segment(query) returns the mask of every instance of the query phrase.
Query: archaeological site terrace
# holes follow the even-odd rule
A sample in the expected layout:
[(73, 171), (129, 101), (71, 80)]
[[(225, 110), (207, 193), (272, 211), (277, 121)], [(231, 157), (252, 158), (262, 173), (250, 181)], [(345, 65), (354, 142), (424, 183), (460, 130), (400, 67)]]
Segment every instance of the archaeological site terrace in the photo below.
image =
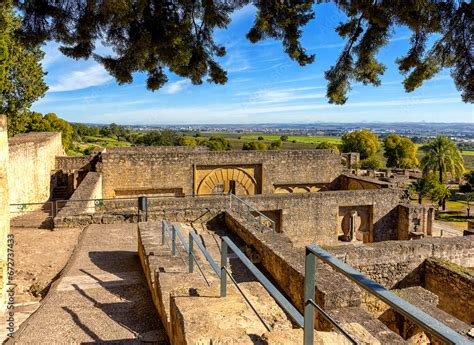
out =
[[(35, 339), (44, 343), (63, 326), (70, 330), (54, 340), (65, 342), (131, 341), (130, 337), (165, 344), (310, 344), (408, 344), (472, 343), (474, 334), (474, 237), (470, 231), (444, 235), (435, 229), (434, 208), (410, 201), (408, 191), (385, 179), (357, 175), (352, 167), (359, 159), (358, 154), (324, 150), (232, 151), (214, 152), (202, 147), (119, 147), (95, 150), (88, 156), (71, 157), (64, 154), (60, 133), (24, 134), (7, 139), (5, 118), (0, 116), (0, 234), (5, 240), (11, 229), (33, 228), (66, 233), (74, 228), (83, 229), (77, 246), (65, 269), (52, 284), (40, 308), (16, 330), (16, 341), (20, 343)], [(147, 322), (138, 325), (122, 315), (144, 316), (144, 309), (129, 303), (119, 318), (115, 315), (125, 301), (138, 295), (147, 297)], [(92, 321), (96, 312), (106, 314), (110, 321), (130, 330), (130, 335), (114, 335)], [(2, 246), (3, 283), (7, 282), (7, 246)], [(109, 305), (100, 301), (101, 291), (119, 298)], [(42, 322), (48, 313), (55, 314), (56, 322)], [(358, 271), (356, 275), (342, 273), (347, 266)], [(311, 266), (312, 250), (318, 253), (315, 266)], [(5, 308), (8, 297), (4, 288), (2, 300)], [(139, 283), (144, 289), (130, 293)], [(129, 267), (136, 263), (138, 271)]]

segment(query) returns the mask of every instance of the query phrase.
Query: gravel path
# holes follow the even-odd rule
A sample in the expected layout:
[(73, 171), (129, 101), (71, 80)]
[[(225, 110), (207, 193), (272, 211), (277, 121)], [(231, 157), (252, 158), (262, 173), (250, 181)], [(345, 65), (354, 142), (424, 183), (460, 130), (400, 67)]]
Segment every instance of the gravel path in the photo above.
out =
[(14, 339), (16, 343), (45, 344), (71, 343), (75, 344), (104, 343), (138, 344), (143, 343), (168, 344), (166, 334), (158, 315), (155, 311), (141, 268), (137, 253), (137, 230), (134, 224), (111, 224), (109, 225), (93, 225), (84, 230), (77, 248), (61, 277), (56, 281), (39, 309), (21, 326)]

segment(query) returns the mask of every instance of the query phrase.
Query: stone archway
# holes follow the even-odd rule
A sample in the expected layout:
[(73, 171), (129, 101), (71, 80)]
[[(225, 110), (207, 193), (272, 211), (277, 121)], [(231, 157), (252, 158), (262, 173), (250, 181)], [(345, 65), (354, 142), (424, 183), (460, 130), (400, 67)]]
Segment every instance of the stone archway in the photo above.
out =
[(242, 169), (238, 168), (219, 168), (212, 171), (203, 178), (199, 184), (197, 190), (197, 194), (230, 193), (251, 195), (256, 194), (257, 188), (257, 183), (255, 178)]
[(337, 233), (339, 240), (348, 242), (357, 241), (365, 243), (371, 242), (371, 235), (373, 226), (372, 222), (373, 208), (369, 205), (365, 206), (360, 205), (356, 206), (339, 206), (338, 229)]

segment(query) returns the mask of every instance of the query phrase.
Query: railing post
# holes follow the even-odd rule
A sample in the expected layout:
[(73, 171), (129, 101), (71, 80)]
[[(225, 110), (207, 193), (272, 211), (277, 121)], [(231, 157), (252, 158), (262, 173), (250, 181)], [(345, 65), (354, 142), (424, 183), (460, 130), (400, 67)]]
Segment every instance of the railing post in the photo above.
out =
[(176, 232), (175, 227), (172, 227), (172, 240), (171, 238), (172, 244), (172, 256), (175, 256), (176, 252)]
[(165, 243), (165, 222), (166, 221), (162, 220), (162, 233), (161, 244), (164, 245)]
[(221, 266), (220, 287), (220, 296), (222, 297), (226, 297), (227, 274), (226, 271), (228, 248), (227, 243), (223, 240), (222, 239), (221, 246)]
[(314, 308), (313, 304), (309, 302), (315, 300), (315, 256), (310, 250), (306, 249), (305, 264), (304, 296), (304, 345), (312, 345), (314, 337)]
[(188, 243), (189, 247), (188, 259), (189, 265), (189, 273), (193, 273), (193, 238), (191, 232), (189, 234), (189, 239)]

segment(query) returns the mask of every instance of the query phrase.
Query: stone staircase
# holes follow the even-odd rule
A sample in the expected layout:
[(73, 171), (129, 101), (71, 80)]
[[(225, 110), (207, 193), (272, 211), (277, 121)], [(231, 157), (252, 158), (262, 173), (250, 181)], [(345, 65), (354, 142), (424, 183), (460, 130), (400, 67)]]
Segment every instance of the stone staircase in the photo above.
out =
[(53, 200), (65, 200), (69, 199), (70, 196), (67, 189), (69, 187), (65, 186), (58, 186), (54, 187), (51, 198)]
[[(138, 250), (143, 269), (157, 310), (161, 318), (172, 344), (211, 344), (216, 343), (249, 344), (302, 344), (303, 330), (298, 329), (260, 283), (252, 276), (234, 255), (229, 255), (228, 269), (242, 290), (271, 330), (270, 332), (251, 308), (231, 281), (227, 279), (227, 297), (220, 297), (220, 280), (195, 244), (194, 254), (203, 272), (195, 264), (193, 273), (188, 272), (188, 256), (177, 235), (176, 242), (181, 255), (172, 256), (169, 246), (161, 244), (161, 223), (139, 223), (139, 241)], [(180, 224), (180, 229), (187, 244), (189, 231), (193, 231), (200, 237), (201, 241), (216, 263), (220, 266), (220, 235), (202, 227)], [(322, 338), (334, 344), (346, 344), (345, 338), (333, 332), (315, 332), (315, 344), (321, 343)], [(171, 246), (171, 239), (166, 235), (167, 241)]]

